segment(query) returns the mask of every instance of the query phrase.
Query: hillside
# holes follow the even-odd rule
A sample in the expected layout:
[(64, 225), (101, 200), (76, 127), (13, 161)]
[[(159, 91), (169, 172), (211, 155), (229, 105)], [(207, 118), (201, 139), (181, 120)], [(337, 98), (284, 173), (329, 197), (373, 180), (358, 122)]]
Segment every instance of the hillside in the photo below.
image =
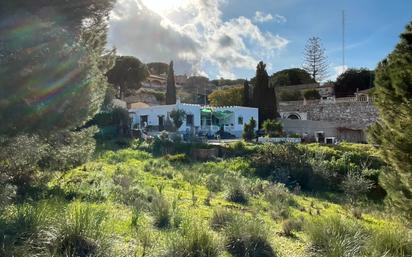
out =
[[(412, 242), (401, 222), (382, 210), (382, 191), (373, 180), (386, 168), (374, 149), (369, 146), (344, 144), (338, 147), (311, 145), (292, 146), (288, 145), (259, 146), (237, 143), (222, 150), (222, 157), (205, 162), (195, 161), (189, 156), (190, 150), (201, 146), (178, 144), (171, 145), (165, 141), (158, 141), (151, 144), (134, 142), (128, 148), (117, 150), (101, 150), (94, 160), (68, 172), (54, 174), (41, 196), (29, 203), (12, 206), (1, 220), (2, 256), (45, 256), (50, 253), (61, 253), (69, 249), (77, 256), (190, 256), (381, 256), (412, 256)], [(342, 191), (348, 169), (360, 171), (373, 182), (373, 189), (355, 202), (355, 189)], [(273, 182), (282, 180), (286, 185)], [(368, 162), (368, 168), (360, 166)], [(354, 196), (350, 202), (348, 196)]]

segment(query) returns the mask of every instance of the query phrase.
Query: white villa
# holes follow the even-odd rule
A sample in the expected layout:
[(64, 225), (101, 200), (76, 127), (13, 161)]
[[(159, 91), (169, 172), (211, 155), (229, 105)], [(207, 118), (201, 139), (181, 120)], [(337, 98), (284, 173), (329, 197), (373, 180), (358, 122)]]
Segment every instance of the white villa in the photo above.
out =
[(213, 136), (217, 132), (222, 130), (238, 138), (242, 136), (244, 126), (252, 118), (258, 123), (258, 109), (256, 108), (233, 106), (218, 107), (204, 106), (193, 104), (187, 104), (178, 102), (173, 105), (161, 105), (132, 109), (128, 110), (132, 118), (132, 126), (140, 128), (150, 127), (152, 131), (161, 131), (165, 129), (166, 121), (170, 118), (170, 113), (174, 110), (183, 110), (186, 116), (184, 119), (183, 125), (179, 128), (179, 132), (188, 134), (191, 133), (207, 135)]

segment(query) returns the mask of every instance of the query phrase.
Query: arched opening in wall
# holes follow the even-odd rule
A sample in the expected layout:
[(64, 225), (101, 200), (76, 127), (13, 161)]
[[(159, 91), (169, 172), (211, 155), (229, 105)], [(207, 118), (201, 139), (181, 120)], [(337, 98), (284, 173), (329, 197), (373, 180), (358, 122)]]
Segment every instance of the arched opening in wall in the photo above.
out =
[(294, 114), (290, 114), (292, 115), (288, 115), (287, 119), (294, 120), (299, 120), (302, 119), (298, 116), (300, 115)]

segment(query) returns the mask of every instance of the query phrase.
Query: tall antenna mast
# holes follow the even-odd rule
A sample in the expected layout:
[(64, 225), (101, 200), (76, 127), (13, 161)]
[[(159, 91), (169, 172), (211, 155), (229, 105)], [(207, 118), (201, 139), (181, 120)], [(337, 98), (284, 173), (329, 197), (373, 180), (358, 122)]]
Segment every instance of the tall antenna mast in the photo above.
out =
[(342, 10), (342, 72), (344, 72), (345, 66), (345, 10)]

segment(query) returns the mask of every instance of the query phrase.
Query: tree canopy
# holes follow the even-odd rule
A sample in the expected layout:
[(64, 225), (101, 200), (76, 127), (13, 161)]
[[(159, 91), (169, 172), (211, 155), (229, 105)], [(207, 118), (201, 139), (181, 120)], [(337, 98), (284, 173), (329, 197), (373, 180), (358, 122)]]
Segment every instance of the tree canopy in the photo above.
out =
[(169, 65), (166, 63), (158, 62), (154, 62), (152, 63), (148, 63), (147, 66), (148, 69), (151, 74), (156, 75), (167, 74), (169, 70)]
[(167, 79), (167, 83), (166, 100), (166, 104), (168, 105), (177, 103), (176, 102), (176, 91), (175, 78), (173, 66), (173, 61), (170, 62), (169, 69)]
[(328, 71), (328, 67), (327, 58), (325, 54), (325, 50), (322, 45), (320, 37), (310, 37), (305, 47), (304, 54), (304, 60), (303, 69), (309, 73), (314, 81), (320, 82), (326, 78)]
[(118, 56), (116, 60), (115, 64), (113, 68), (107, 72), (107, 77), (109, 82), (114, 86), (117, 91), (117, 97), (120, 99), (124, 99), (126, 93), (131, 90), (137, 90), (142, 87), (141, 83), (147, 78), (149, 74), (146, 66), (138, 59), (134, 57), (130, 56)]
[(335, 95), (338, 97), (352, 96), (358, 89), (363, 90), (371, 88), (374, 86), (375, 72), (367, 69), (361, 68), (363, 69), (348, 69), (338, 77), (335, 86)]
[(257, 66), (256, 75), (253, 81), (255, 83), (253, 91), (253, 106), (259, 108), (259, 124), (261, 125), (267, 119), (275, 119), (277, 115), (276, 95), (274, 87), (270, 86), (269, 82), (269, 78), (268, 74), (266, 70), (266, 65), (261, 61)]
[(304, 84), (308, 84), (315, 83), (315, 81), (308, 72), (302, 69), (298, 68), (294, 68), (290, 69), (287, 69), (279, 71), (275, 73), (271, 76), (271, 81), (273, 85), (278, 86), (287, 86)]
[(0, 14), (2, 21), (0, 43), (0, 134), (35, 133), (42, 133), (46, 134), (52, 131), (74, 128), (81, 125), (98, 111), (105, 97), (107, 81), (104, 74), (111, 65), (112, 54), (106, 50), (107, 18), (114, 2), (110, 0), (98, 0), (48, 1), (44, 0), (36, 1), (15, 0), (17, 1), (0, 1)]
[(373, 142), (379, 146), (388, 164), (392, 165), (393, 170), (388, 170), (381, 178), (381, 182), (386, 191), (388, 192), (387, 201), (389, 205), (400, 211), (410, 220), (412, 219), (412, 109), (412, 22), (410, 22), (405, 31), (401, 36), (401, 40), (392, 53), (378, 65), (376, 72), (376, 79), (375, 83), (376, 87), (373, 94), (375, 98), (374, 102), (379, 111), (379, 121), (370, 130), (370, 135)]
[(211, 105), (216, 106), (242, 106), (243, 104), (244, 87), (233, 87), (232, 88), (220, 89), (213, 91), (208, 97), (209, 100)]

